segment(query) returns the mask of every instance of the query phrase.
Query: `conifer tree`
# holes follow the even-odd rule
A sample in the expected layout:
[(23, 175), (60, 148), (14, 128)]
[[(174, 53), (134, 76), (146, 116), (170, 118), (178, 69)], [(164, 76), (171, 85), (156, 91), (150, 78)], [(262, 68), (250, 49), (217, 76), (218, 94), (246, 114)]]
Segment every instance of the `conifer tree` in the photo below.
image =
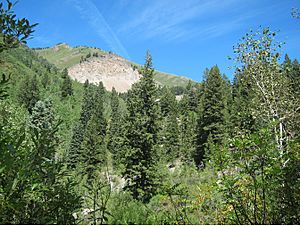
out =
[(161, 112), (163, 117), (167, 116), (169, 114), (173, 111), (177, 111), (178, 109), (176, 98), (175, 96), (168, 87), (163, 87), (161, 91), (160, 106)]
[(79, 161), (80, 157), (81, 149), (87, 124), (90, 119), (92, 113), (94, 101), (93, 89), (91, 85), (89, 83), (87, 79), (84, 85), (84, 96), (82, 102), (81, 113), (79, 122), (74, 126), (72, 136), (70, 143), (70, 147), (68, 152), (67, 159), (68, 167), (74, 169)]
[(250, 90), (251, 84), (250, 86), (249, 80), (243, 78), (242, 74), (237, 74), (234, 78), (232, 89), (232, 103), (230, 107), (230, 112), (231, 130), (233, 135), (238, 133), (255, 132), (255, 126), (256, 122), (255, 118), (251, 113), (251, 107), (256, 106), (257, 102), (254, 97)]
[(180, 154), (183, 159), (184, 162), (192, 162), (195, 151), (195, 147), (196, 135), (197, 115), (195, 112), (191, 111), (186, 108), (181, 114), (180, 119), (179, 129), (180, 133)]
[(90, 118), (86, 127), (82, 145), (81, 150), (81, 157), (80, 159), (84, 167), (84, 171), (88, 176), (88, 180), (93, 179), (95, 171), (100, 168), (100, 165), (104, 163), (106, 159), (106, 148), (105, 143), (106, 125), (106, 121), (104, 117), (103, 101), (105, 92), (102, 82), (96, 88), (94, 96), (94, 106), (93, 106), (91, 118)]
[(171, 92), (169, 88), (165, 87), (162, 90), (162, 95), (160, 101), (161, 110), (163, 118), (162, 123), (162, 128), (163, 127), (160, 133), (161, 144), (162, 148), (162, 154), (167, 157), (167, 160), (171, 161), (175, 160), (175, 158), (179, 157), (179, 148), (180, 144), (179, 137), (178, 114), (178, 106), (175, 95)]
[(128, 113), (127, 120), (126, 142), (128, 150), (126, 156), (126, 165), (123, 174), (127, 181), (125, 189), (129, 190), (134, 198), (147, 202), (156, 193), (156, 178), (155, 180), (157, 155), (155, 147), (158, 140), (157, 136), (159, 128), (158, 126), (159, 108), (156, 97), (157, 89), (154, 80), (154, 70), (152, 66), (152, 60), (151, 56), (148, 52), (146, 56), (146, 61), (142, 71), (143, 76), (139, 82), (133, 85), (132, 89), (130, 90), (127, 102)]
[(34, 107), (36, 103), (40, 98), (38, 82), (36, 75), (32, 76), (34, 77), (26, 77), (24, 82), (22, 83), (18, 94), (18, 98), (21, 104), (25, 104), (24, 105), (28, 110), (31, 114), (32, 110), (33, 106)]
[(191, 112), (192, 111), (196, 112), (198, 107), (199, 99), (199, 92), (198, 92), (200, 87), (197, 86), (190, 81), (189, 82), (186, 88), (186, 92), (185, 95), (187, 99), (188, 103), (188, 108)]
[(95, 114), (93, 114), (87, 125), (84, 136), (82, 144), (81, 152), (80, 157), (81, 163), (83, 166), (84, 173), (88, 176), (88, 180), (89, 182), (93, 179), (95, 178), (95, 171), (100, 168), (101, 164), (103, 164), (106, 158), (105, 148), (104, 143), (104, 138), (101, 134), (101, 130), (102, 130), (99, 125), (100, 125)]
[(284, 59), (283, 66), (284, 72), (287, 77), (289, 80), (290, 81), (292, 90), (296, 98), (300, 97), (300, 67), (299, 63), (296, 59), (292, 62), (288, 55), (286, 53), (285, 57), (285, 61)]
[(204, 87), (201, 105), (199, 108), (199, 115), (197, 125), (197, 146), (195, 156), (195, 161), (197, 165), (201, 164), (204, 158), (208, 153), (205, 153), (207, 149), (208, 141), (210, 134), (212, 142), (221, 144), (227, 132), (226, 129), (228, 122), (228, 111), (227, 104), (228, 90), (227, 83), (221, 75), (218, 67), (214, 65), (210, 70), (206, 72), (206, 77), (204, 83)]
[(178, 120), (177, 116), (178, 116), (176, 111), (172, 111), (164, 120), (164, 127), (162, 131), (163, 141), (162, 140), (163, 149), (163, 153), (167, 158), (167, 160), (171, 160), (172, 161), (179, 157), (180, 153), (179, 152), (180, 148), (179, 131)]
[(124, 147), (123, 149), (124, 141), (124, 125), (123, 127), (124, 118), (121, 112), (120, 113), (119, 100), (118, 95), (115, 89), (115, 88), (112, 89), (111, 100), (111, 113), (109, 130), (108, 149), (112, 153), (114, 161), (114, 165), (117, 166), (121, 163), (123, 162), (124, 156)]
[(104, 87), (102, 82), (101, 81), (95, 89), (94, 98), (94, 103), (92, 107), (93, 107), (92, 114), (94, 114), (96, 118), (100, 135), (104, 137), (106, 134), (106, 128), (107, 124), (104, 113), (104, 103), (105, 87)]
[(61, 88), (61, 96), (62, 98), (66, 98), (67, 96), (71, 96), (73, 94), (72, 83), (72, 82), (69, 76), (68, 75), (68, 70), (65, 68), (62, 73), (63, 82)]

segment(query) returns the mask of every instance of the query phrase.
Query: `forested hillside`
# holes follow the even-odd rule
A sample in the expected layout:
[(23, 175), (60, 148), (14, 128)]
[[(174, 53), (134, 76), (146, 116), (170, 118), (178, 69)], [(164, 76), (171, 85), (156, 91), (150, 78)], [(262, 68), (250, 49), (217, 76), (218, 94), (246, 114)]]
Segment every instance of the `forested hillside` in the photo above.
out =
[[(26, 39), (32, 34), (35, 27), (25, 19), (16, 20), (10, 4), (1, 6), (0, 71), (2, 75), (0, 86), (0, 224), (299, 224), (300, 214), (300, 66), (298, 60), (279, 55), (282, 45), (277, 43), (276, 34), (267, 28), (246, 34), (234, 47), (232, 64), (237, 68), (232, 82), (221, 72), (217, 65), (206, 69), (203, 82), (189, 82), (184, 89), (158, 85), (150, 52), (146, 52), (145, 63), (140, 69), (141, 77), (126, 93), (107, 91), (102, 83), (92, 84), (87, 80), (82, 84), (71, 79), (65, 65), (58, 67), (47, 60), (39, 54), (26, 46)], [(180, 92), (183, 98), (175, 99)]]

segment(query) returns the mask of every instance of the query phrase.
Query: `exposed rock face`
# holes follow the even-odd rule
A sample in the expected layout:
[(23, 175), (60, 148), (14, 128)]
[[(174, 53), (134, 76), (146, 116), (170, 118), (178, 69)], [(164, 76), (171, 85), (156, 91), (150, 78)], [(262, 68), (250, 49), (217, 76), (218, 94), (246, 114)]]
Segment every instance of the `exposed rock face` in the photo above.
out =
[(73, 66), (68, 69), (68, 73), (71, 78), (79, 82), (84, 83), (88, 79), (90, 83), (98, 84), (101, 80), (107, 90), (111, 90), (114, 86), (117, 92), (125, 92), (131, 88), (132, 84), (138, 81), (141, 76), (138, 71), (133, 69), (129, 63), (124, 59), (116, 55), (112, 54), (107, 54), (105, 55), (101, 55), (98, 57), (93, 57), (79, 64)]
[(58, 44), (53, 47), (54, 51), (59, 51), (59, 49), (61, 49), (65, 48), (69, 49), (71, 47), (67, 44), (65, 43), (62, 43)]

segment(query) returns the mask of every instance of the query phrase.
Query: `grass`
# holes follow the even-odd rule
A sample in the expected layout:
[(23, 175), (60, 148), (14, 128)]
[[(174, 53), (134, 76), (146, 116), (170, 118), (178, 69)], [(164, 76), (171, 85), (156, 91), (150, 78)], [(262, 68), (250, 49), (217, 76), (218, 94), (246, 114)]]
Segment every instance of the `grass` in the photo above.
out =
[[(110, 54), (109, 53), (97, 48), (88, 47), (80, 46), (73, 48), (67, 45), (62, 43), (50, 48), (40, 49), (35, 49), (36, 52), (43, 57), (56, 66), (61, 69), (68, 68), (79, 63), (81, 58), (84, 57), (88, 54), (98, 53), (100, 55)], [(156, 71), (155, 78), (159, 85), (164, 85), (169, 87), (180, 86), (185, 87), (188, 83), (191, 80), (183, 76), (179, 76), (162, 72)], [(139, 67), (141, 66), (137, 64), (132, 62), (128, 62)]]

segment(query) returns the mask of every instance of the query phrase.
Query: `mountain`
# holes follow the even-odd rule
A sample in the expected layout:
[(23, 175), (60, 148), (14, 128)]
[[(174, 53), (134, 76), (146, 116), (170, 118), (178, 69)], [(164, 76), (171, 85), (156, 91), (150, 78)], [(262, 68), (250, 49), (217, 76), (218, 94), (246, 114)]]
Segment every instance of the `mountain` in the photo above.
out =
[[(139, 80), (141, 76), (139, 72), (141, 65), (136, 64), (111, 52), (106, 52), (98, 48), (82, 46), (71, 47), (63, 42), (52, 47), (46, 48), (35, 48), (34, 50), (41, 56), (60, 69), (67, 68), (69, 73), (70, 77), (82, 83), (87, 79), (91, 82), (96, 83), (102, 81), (107, 90), (111, 90), (114, 86), (118, 92), (125, 92), (130, 88), (132, 84)], [(192, 80), (185, 77), (157, 71), (155, 73), (155, 79), (158, 84), (173, 87), (177, 86), (184, 87)]]

